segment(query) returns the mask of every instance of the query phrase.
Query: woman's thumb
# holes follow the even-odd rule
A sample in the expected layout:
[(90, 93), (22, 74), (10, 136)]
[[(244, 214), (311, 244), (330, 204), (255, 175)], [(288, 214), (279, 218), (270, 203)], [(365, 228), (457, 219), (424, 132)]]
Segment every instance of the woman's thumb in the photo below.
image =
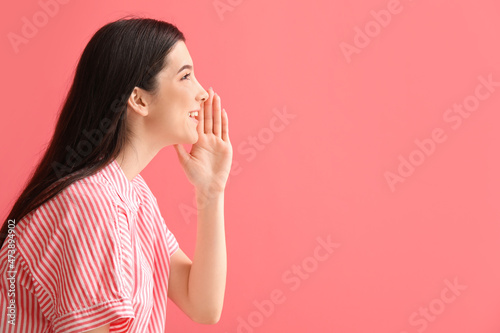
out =
[(189, 155), (185, 149), (182, 145), (183, 144), (174, 144), (174, 149), (176, 150), (179, 160), (182, 162), (188, 159), (189, 159)]

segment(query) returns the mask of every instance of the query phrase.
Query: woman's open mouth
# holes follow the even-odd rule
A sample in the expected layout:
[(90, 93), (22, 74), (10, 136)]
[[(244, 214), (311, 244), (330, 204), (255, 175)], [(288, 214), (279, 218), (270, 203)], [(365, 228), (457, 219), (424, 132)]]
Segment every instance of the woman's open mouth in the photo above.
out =
[(199, 122), (196, 117), (198, 116), (198, 111), (193, 111), (188, 114), (191, 120), (196, 124)]

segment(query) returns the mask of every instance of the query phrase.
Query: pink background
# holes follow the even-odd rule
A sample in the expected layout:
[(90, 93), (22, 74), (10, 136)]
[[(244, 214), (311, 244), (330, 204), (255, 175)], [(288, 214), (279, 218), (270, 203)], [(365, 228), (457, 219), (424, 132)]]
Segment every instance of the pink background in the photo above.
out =
[[(0, 213), (3, 218), (50, 139), (61, 104), (70, 84), (76, 63), (91, 35), (104, 24), (130, 13), (171, 21), (183, 31), (201, 83), (219, 93), (229, 116), (235, 167), (227, 185), (225, 211), (228, 257), (228, 276), (224, 311), (218, 325), (208, 326), (193, 323), (170, 301), (167, 332), (343, 332), (412, 333), (417, 332), (500, 333), (500, 161), (499, 157), (500, 86), (480, 87), (479, 76), (500, 83), (500, 2), (492, 0), (464, 1), (397, 0), (277, 1), (252, 0), (190, 1), (67, 1), (16, 54), (7, 33), (21, 34), (24, 16), (30, 21), (43, 9), (38, 1), (28, 0), (2, 6), (1, 23), (2, 120), (0, 124)], [(192, 187), (185, 177), (172, 147), (167, 147), (141, 172), (156, 196), (168, 225), (184, 250), (192, 259), (196, 233)], [(449, 113), (453, 106), (465, 103), (476, 109), (465, 117)], [(398, 174), (398, 169), (409, 172), (391, 187), (385, 173)], [(285, 111), (296, 116), (285, 124), (273, 118)], [(319, 247), (318, 238), (337, 243), (329, 252)], [(410, 172), (399, 164), (411, 158), (416, 167)], [(431, 144), (433, 130), (441, 131), (441, 142)], [(358, 51), (347, 56), (340, 49), (348, 44)], [(222, 14), (214, 8), (216, 3), (228, 5)], [(427, 143), (428, 156), (415, 142)], [(368, 29), (369, 36), (357, 36), (359, 29)], [(482, 100), (474, 107), (476, 87)], [(449, 288), (455, 281), (461, 289)]]

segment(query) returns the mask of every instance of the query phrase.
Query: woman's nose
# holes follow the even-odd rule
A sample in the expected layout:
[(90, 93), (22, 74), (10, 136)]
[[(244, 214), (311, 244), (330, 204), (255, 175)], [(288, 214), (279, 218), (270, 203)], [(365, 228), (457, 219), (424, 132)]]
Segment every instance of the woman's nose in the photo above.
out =
[(208, 99), (209, 95), (210, 94), (206, 91), (204, 91), (204, 93), (201, 99), (202, 101), (203, 102), (204, 102)]

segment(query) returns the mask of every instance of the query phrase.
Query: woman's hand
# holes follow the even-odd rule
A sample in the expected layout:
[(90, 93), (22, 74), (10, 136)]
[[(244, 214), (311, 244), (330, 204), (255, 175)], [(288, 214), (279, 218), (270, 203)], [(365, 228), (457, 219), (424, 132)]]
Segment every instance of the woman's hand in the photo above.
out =
[(181, 144), (173, 145), (178, 154), (179, 160), (183, 168), (190, 183), (193, 184), (196, 190), (207, 195), (216, 192), (223, 192), (225, 188), (231, 167), (232, 161), (232, 148), (229, 137), (228, 126), (228, 116), (224, 109), (221, 108), (221, 99), (210, 87), (208, 99), (202, 104), (197, 129), (199, 138), (192, 148), (188, 154)]

